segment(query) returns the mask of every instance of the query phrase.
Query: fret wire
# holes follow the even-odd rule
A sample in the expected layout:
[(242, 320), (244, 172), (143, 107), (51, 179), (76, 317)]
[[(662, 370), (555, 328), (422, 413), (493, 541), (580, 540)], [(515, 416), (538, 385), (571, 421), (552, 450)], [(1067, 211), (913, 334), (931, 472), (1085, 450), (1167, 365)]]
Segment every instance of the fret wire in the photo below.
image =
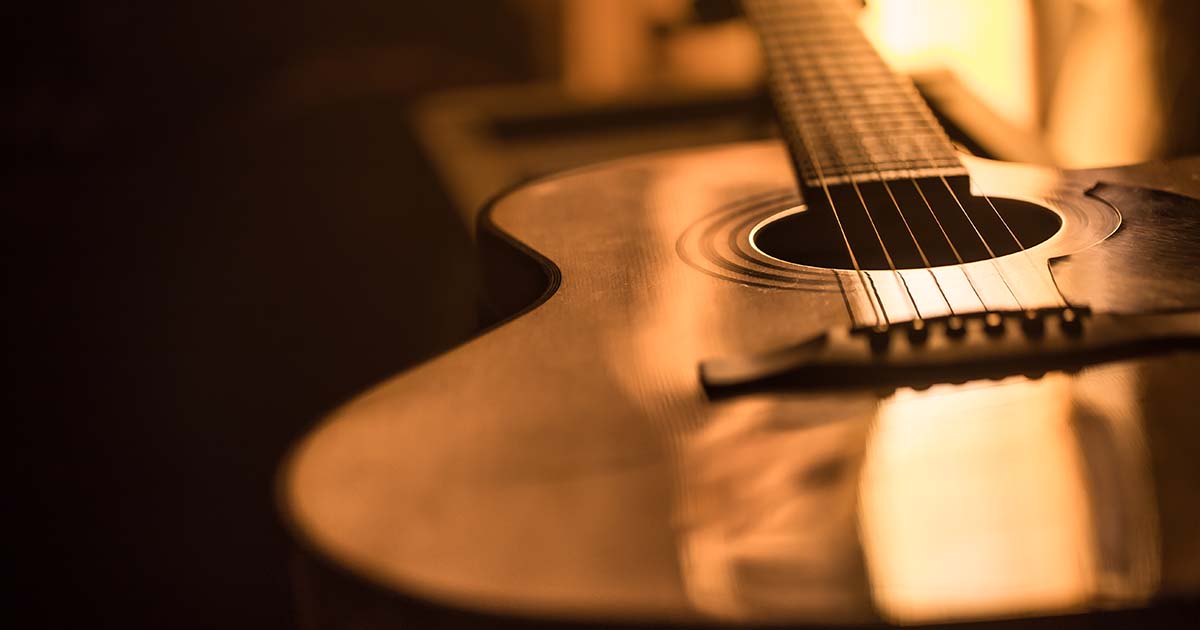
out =
[[(872, 75), (864, 75), (860, 73), (848, 73), (829, 77), (829, 82), (823, 91), (828, 91), (832, 88), (843, 86), (852, 87), (862, 87), (885, 88), (893, 90), (897, 93), (914, 93), (915, 88), (897, 83), (894, 74), (889, 72)], [(798, 79), (806, 82), (817, 73), (811, 75), (803, 74), (799, 75), (792, 73), (782, 73), (777, 79), (787, 81), (794, 81)], [(865, 79), (880, 80), (884, 81), (879, 83), (870, 83)], [(812, 64), (816, 67), (820, 64)], [(841, 83), (833, 83), (837, 80)]]
[[(884, 117), (877, 120), (878, 124), (874, 125), (876, 131), (871, 134), (863, 135), (879, 135), (894, 134), (899, 136), (930, 139), (930, 145), (941, 144), (941, 138), (936, 138), (930, 135), (927, 128), (928, 121), (922, 118)], [(848, 123), (833, 121), (826, 123), (826, 119), (796, 118), (799, 123), (814, 134), (820, 134), (830, 136), (840, 133), (844, 133), (856, 128)], [(880, 125), (886, 123), (886, 128)]]
[[(852, 134), (868, 139), (886, 139), (890, 136), (898, 140), (903, 140), (909, 144), (922, 146), (928, 150), (943, 149), (946, 155), (957, 154), (952, 145), (948, 145), (942, 138), (930, 135), (924, 124), (910, 124), (893, 120), (885, 120), (872, 125), (870, 130), (864, 130), (859, 126), (852, 126), (845, 123), (832, 122), (825, 124), (814, 122), (800, 121), (799, 125), (812, 137), (840, 141), (846, 136)], [(853, 141), (853, 138), (844, 138), (848, 141)]]
[(791, 48), (798, 48), (802, 47), (826, 50), (837, 47), (839, 57), (851, 65), (864, 66), (888, 65), (875, 52), (864, 47), (860, 48), (846, 40), (836, 39), (812, 39), (793, 36), (789, 34), (777, 37), (774, 44)]
[[(876, 117), (880, 122), (888, 124), (886, 129), (880, 128), (880, 132), (888, 134), (893, 133), (907, 135), (924, 136), (941, 143), (942, 138), (933, 136), (928, 129), (929, 121), (923, 117), (893, 116)], [(832, 120), (825, 117), (818, 117), (807, 116), (803, 117), (795, 117), (796, 121), (806, 128), (812, 129), (815, 134), (823, 131), (828, 135), (856, 128), (852, 123)], [(825, 111), (836, 112), (843, 110), (831, 109)]]
[[(817, 10), (822, 7), (798, 0), (788, 4), (763, 0), (755, 4), (766, 13), (759, 26), (772, 75), (773, 92), (781, 102), (780, 116), (791, 119), (794, 130), (812, 141), (807, 152), (791, 133), (784, 133), (805, 179), (811, 179), (814, 156), (829, 165), (833, 152), (849, 158), (845, 165), (829, 174), (859, 175), (865, 171), (962, 170), (956, 154), (930, 111), (923, 105), (910, 82), (895, 75), (847, 15)], [(808, 18), (804, 28), (782, 28), (777, 25), (790, 15)], [(804, 59), (800, 64), (786, 64), (785, 58)]]
[[(928, 142), (923, 142), (921, 138), (909, 136), (903, 139), (905, 143), (903, 147), (904, 151), (898, 151), (889, 156), (883, 156), (892, 159), (908, 159), (911, 149), (920, 149), (928, 155), (928, 147), (935, 146)], [(808, 133), (804, 136), (817, 144), (817, 148), (830, 147), (841, 148), (849, 143), (840, 137), (835, 137), (825, 134)], [(947, 160), (954, 159), (950, 153), (945, 153), (940, 156), (936, 155), (931, 157)], [(874, 136), (876, 141), (883, 141), (882, 137)], [(875, 150), (874, 155), (882, 155), (881, 151)], [(882, 145), (876, 143), (877, 147)]]
[[(895, 130), (904, 129), (918, 129), (942, 142), (943, 136), (930, 127), (937, 122), (926, 109), (918, 108), (913, 104), (891, 101), (885, 103), (877, 102), (862, 103), (847, 107), (835, 96), (833, 105), (826, 104), (818, 107), (807, 107), (808, 103), (797, 102), (802, 99), (786, 98), (793, 105), (803, 105), (803, 111), (794, 112), (796, 118), (810, 125), (814, 124), (830, 128), (852, 126), (850, 122), (829, 119), (825, 114), (832, 111), (843, 113), (849, 112), (874, 114), (860, 117), (886, 120)], [(885, 109), (895, 105), (908, 105), (903, 111)]]
[[(894, 124), (898, 128), (916, 128), (927, 132), (931, 137), (935, 134), (929, 133), (929, 126), (935, 122), (921, 112), (915, 111), (899, 112), (901, 111), (882, 112), (875, 108), (867, 107), (825, 107), (820, 109), (807, 112), (802, 116), (793, 116), (796, 120), (815, 125), (823, 125), (827, 122), (830, 127), (844, 126), (850, 124), (843, 121), (834, 120), (829, 116), (856, 115), (860, 117), (871, 117), (890, 124)], [(803, 105), (794, 101), (788, 102), (793, 105)]]
[[(880, 130), (886, 134), (907, 135), (903, 132), (914, 131), (919, 133), (914, 135), (921, 135), (937, 141), (937, 144), (942, 144), (942, 137), (930, 133), (929, 126), (930, 120), (920, 112), (912, 112), (912, 116), (907, 115), (865, 116), (861, 118), (874, 118), (878, 121), (887, 123), (887, 127)], [(838, 120), (832, 120), (824, 116), (807, 113), (794, 118), (806, 127), (813, 127), (814, 133), (820, 133), (821, 129), (828, 130), (851, 129), (855, 128), (854, 123)], [(848, 111), (841, 108), (826, 108), (822, 111)], [(861, 108), (861, 111), (873, 111), (869, 108)]]
[[(838, 65), (839, 72), (831, 73), (828, 78), (834, 80), (852, 79), (856, 80), (868, 78), (877, 79), (882, 79), (886, 78), (891, 85), (896, 85), (894, 75), (890, 69), (884, 66), (868, 65), (864, 64), (860, 69)], [(903, 87), (897, 85), (897, 88)]]
[[(836, 173), (843, 175), (873, 175), (868, 181), (875, 181), (879, 179), (873, 176), (880, 171), (890, 174), (886, 179), (895, 180), (909, 179), (912, 173), (929, 171), (950, 176), (966, 173), (961, 165), (939, 164), (932, 164), (925, 162), (915, 163), (905, 162), (901, 163), (879, 162), (868, 164), (859, 163), (846, 165), (840, 164)], [(837, 156), (828, 153), (820, 153), (816, 156), (826, 159)], [(812, 176), (809, 172), (805, 176)]]
[[(911, 98), (889, 98), (885, 100), (870, 97), (870, 92), (855, 91), (844, 94), (834, 94), (833, 98), (829, 98), (825, 101), (836, 101), (840, 97), (849, 98), (858, 107), (848, 108), (847, 103), (841, 102), (834, 104), (816, 104), (816, 107), (809, 108), (809, 103), (803, 103), (806, 109), (815, 109), (838, 110), (843, 113), (848, 109), (858, 109), (869, 110), (879, 115), (887, 116), (888, 112), (880, 112), (880, 108), (898, 106), (907, 108), (905, 114), (916, 114), (927, 122), (934, 122), (928, 108), (920, 107), (918, 103)], [(812, 97), (793, 98), (793, 100), (813, 101)], [(931, 132), (941, 136), (940, 129), (931, 128)]]
[(780, 95), (799, 105), (814, 109), (832, 109), (841, 110), (848, 107), (869, 108), (875, 109), (885, 114), (890, 108), (897, 110), (923, 112), (929, 111), (910, 101), (906, 102), (898, 99), (893, 95), (877, 90), (862, 91), (854, 92), (847, 90), (831, 90), (820, 94), (786, 93)]
[[(924, 143), (917, 139), (906, 139), (904, 145), (895, 147), (896, 150), (886, 149), (885, 139), (876, 136), (870, 145), (864, 143), (865, 150), (860, 152), (874, 159), (886, 159), (903, 160), (914, 159), (913, 156), (919, 153), (923, 155), (930, 155), (928, 151), (929, 143)], [(842, 149), (851, 143), (825, 135), (820, 135), (808, 133), (803, 135), (817, 144), (817, 148), (829, 147), (835, 149)], [(932, 155), (929, 159), (940, 159), (944, 161), (955, 159), (951, 154), (947, 153), (940, 155)]]
[[(869, 156), (856, 152), (847, 156), (850, 159), (842, 160), (847, 164), (847, 168), (856, 168), (860, 166), (869, 169), (872, 165), (885, 166), (892, 170), (902, 168), (921, 168), (925, 167), (940, 168), (954, 168), (960, 165), (956, 162), (949, 160), (932, 161), (925, 159), (917, 159), (912, 157), (896, 158), (873, 159)], [(816, 150), (813, 152), (819, 155), (831, 155), (837, 151), (829, 150)]]
[(881, 92), (867, 93), (859, 93), (855, 103), (841, 103), (836, 106), (829, 103), (828, 99), (816, 98), (801, 91), (796, 91), (783, 95), (795, 101), (805, 101), (806, 108), (821, 109), (827, 109), (852, 105), (858, 107), (876, 107), (883, 108), (895, 106), (899, 106), (908, 111), (927, 111), (918, 106), (906, 95), (898, 93), (894, 94), (889, 94)]
[[(917, 162), (905, 161), (903, 162), (872, 162), (868, 163), (858, 162), (846, 163), (843, 170), (848, 173), (853, 173), (857, 174), (871, 172), (875, 169), (887, 171), (896, 171), (934, 169), (939, 170), (959, 170), (961, 165), (939, 164), (932, 164), (925, 162)], [(833, 154), (818, 152), (818, 157), (829, 157)]]
[(829, 119), (823, 115), (829, 113), (836, 114), (855, 115), (859, 114), (871, 116), (880, 120), (899, 125), (904, 123), (921, 124), (925, 130), (930, 121), (924, 114), (918, 111), (890, 111), (882, 113), (871, 107), (861, 106), (853, 107), (832, 107), (812, 108), (820, 114), (812, 113), (796, 119), (815, 122)]
[(832, 104), (825, 100), (813, 100), (799, 94), (788, 95), (789, 99), (805, 106), (806, 110), (818, 111), (831, 110), (845, 111), (850, 110), (880, 110), (887, 113), (904, 114), (924, 114), (924, 110), (907, 100), (891, 99), (859, 99), (851, 103)]
[[(827, 133), (806, 133), (805, 136), (818, 143), (818, 146), (836, 146), (840, 147), (852, 141), (845, 140), (844, 136), (834, 136)], [(910, 134), (901, 139), (905, 143), (903, 146), (906, 150), (912, 148), (919, 148), (926, 151), (930, 148), (937, 146), (921, 137)], [(872, 142), (882, 141), (884, 138), (878, 135), (871, 135)], [(942, 154), (948, 157), (951, 153)]]
[[(854, 139), (850, 135), (850, 131), (857, 128), (841, 124), (823, 126), (816, 124), (803, 124), (797, 125), (805, 130), (814, 140), (825, 140), (839, 142), (848, 141), (853, 143)], [(947, 154), (952, 153), (953, 147), (945, 144), (941, 139), (930, 136), (923, 127), (911, 126), (903, 129), (897, 128), (894, 134), (898, 139), (902, 139), (909, 144), (921, 146), (929, 149), (940, 147), (948, 149)], [(864, 138), (887, 138), (882, 132), (883, 127), (875, 127), (871, 132), (862, 134)]]
[[(872, 174), (877, 170), (896, 174), (895, 179), (906, 179), (908, 172), (930, 170), (958, 173), (964, 172), (961, 165), (941, 164), (932, 164), (925, 162), (872, 162), (868, 164), (857, 162), (848, 164), (839, 164), (839, 170), (840, 174)], [(828, 158), (834, 157), (834, 154), (819, 152), (816, 157)]]
[(854, 149), (846, 143), (820, 145), (813, 148), (822, 153), (833, 151), (840, 151), (844, 153), (852, 153), (856, 158), (861, 157), (864, 161), (879, 163), (887, 162), (938, 165), (952, 165), (957, 163), (957, 158), (948, 155), (940, 156), (930, 156), (929, 152), (912, 150), (900, 151), (865, 150)]

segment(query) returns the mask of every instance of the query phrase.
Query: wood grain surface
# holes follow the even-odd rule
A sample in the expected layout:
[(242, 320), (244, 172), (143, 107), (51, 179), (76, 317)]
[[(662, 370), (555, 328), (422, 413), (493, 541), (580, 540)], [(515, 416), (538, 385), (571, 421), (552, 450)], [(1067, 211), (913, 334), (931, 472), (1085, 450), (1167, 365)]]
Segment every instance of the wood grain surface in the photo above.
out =
[[(554, 263), (562, 281), (544, 303), (462, 346), (379, 385), (333, 414), (296, 447), (281, 476), (280, 500), (296, 534), (313, 552), (386, 589), (455, 608), (544, 619), (638, 622), (926, 623), (1086, 612), (1102, 608), (1139, 608), (1161, 599), (1200, 593), (1200, 512), (1193, 504), (1200, 479), (1195, 453), (1200, 437), (1191, 420), (1200, 403), (1195, 354), (1174, 354), (1088, 368), (1079, 373), (878, 393), (769, 393), (710, 402), (697, 381), (697, 364), (713, 356), (765, 351), (872, 315), (853, 273), (782, 264), (795, 285), (764, 286), (686, 258), (688, 229), (708, 217), (765, 198), (782, 210), (799, 203), (786, 151), (769, 141), (631, 158), (538, 181), (497, 200), (489, 216), (496, 227)], [(1171, 305), (1200, 306), (1195, 221), (1180, 204), (1200, 196), (1200, 159), (1070, 173), (963, 158), (980, 192), (1038, 202), (1060, 213), (1065, 225), (1052, 239), (1022, 254), (935, 270), (956, 309), (1054, 304), (1054, 281), (1070, 300), (1104, 310), (1160, 307), (1161, 290), (1146, 275), (1176, 287)], [(924, 270), (904, 271), (920, 308), (946, 309)], [(891, 272), (871, 271), (889, 313), (910, 313)], [(1182, 198), (1088, 195), (1099, 181), (1116, 190), (1167, 190)]]

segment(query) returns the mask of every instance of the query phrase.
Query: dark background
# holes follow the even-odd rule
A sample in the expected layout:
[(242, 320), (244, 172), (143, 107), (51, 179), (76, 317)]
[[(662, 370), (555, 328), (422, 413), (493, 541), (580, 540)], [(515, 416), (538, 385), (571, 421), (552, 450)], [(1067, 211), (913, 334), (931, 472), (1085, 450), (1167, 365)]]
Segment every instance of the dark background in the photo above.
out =
[(9, 483), (5, 564), (10, 574), (7, 609), (29, 627), (289, 627), (294, 625), (287, 538), (274, 510), (273, 475), (289, 444), (326, 411), (377, 380), (469, 336), (475, 329), (477, 275), (467, 234), (416, 146), (404, 116), (407, 102), (421, 93), (456, 85), (529, 79), (536, 75), (522, 21), (502, 2), (393, 2), (384, 0), (182, 3), (134, 0), (62, 4), (11, 2), (2, 12), (6, 93), (0, 113), (4, 225)]
[[(326, 412), (376, 381), (465, 339), (477, 330), (479, 272), (468, 232), (412, 133), (409, 106), (423, 95), (459, 86), (540, 80), (555, 72), (545, 53), (544, 25), (528, 24), (530, 2), (551, 13), (557, 0), (295, 0), (287, 2), (121, 0), (57, 3), (19, 0), (0, 7), (0, 62), (6, 87), (0, 105), (0, 197), (4, 208), (5, 408), (8, 420), (5, 567), (10, 575), (6, 611), (30, 627), (293, 627), (296, 622), (292, 578), (293, 550), (274, 506), (274, 476), (287, 447)], [(1163, 154), (1193, 154), (1200, 142), (1197, 125), (1195, 2), (1156, 2), (1161, 62), (1173, 90)]]

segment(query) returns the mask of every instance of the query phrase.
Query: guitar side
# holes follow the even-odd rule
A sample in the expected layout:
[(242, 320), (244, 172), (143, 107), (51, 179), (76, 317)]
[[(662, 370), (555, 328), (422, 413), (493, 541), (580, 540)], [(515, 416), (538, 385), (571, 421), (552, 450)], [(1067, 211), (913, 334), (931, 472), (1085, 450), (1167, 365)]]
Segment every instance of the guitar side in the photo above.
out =
[[(711, 402), (697, 380), (698, 362), (714, 356), (764, 351), (853, 323), (854, 311), (832, 274), (817, 273), (792, 287), (772, 287), (722, 276), (718, 256), (703, 264), (687, 260), (680, 237), (708, 216), (755, 204), (782, 210), (799, 203), (785, 150), (777, 143), (757, 143), (633, 158), (542, 180), (499, 199), (489, 213), (495, 228), (546, 260), (523, 258), (497, 246), (497, 286), (516, 286), (504, 309), (534, 298), (537, 306), (461, 346), (374, 388), (325, 419), (296, 447), (280, 475), (280, 505), (299, 540), (315, 554), (390, 592), (452, 608), (541, 620), (701, 623), (717, 620), (834, 623), (908, 622), (904, 608), (879, 597), (877, 563), (860, 491), (879, 465), (871, 450), (884, 416), (878, 392), (758, 396)], [(1016, 258), (1005, 263), (1019, 284), (1034, 286), (1036, 268), (1069, 253), (1112, 222), (1113, 206), (1087, 193), (1098, 180), (1200, 198), (1200, 159), (1127, 168), (1063, 174), (1036, 168), (967, 160), (974, 179), (1018, 197), (1042, 198), (1051, 190), (1056, 203), (1075, 208), (1060, 238), (1038, 251), (1033, 273)], [(1155, 557), (1165, 557), (1169, 526), (1176, 555), (1156, 568), (1132, 567), (1105, 587), (1056, 581), (1043, 598), (1021, 607), (961, 611), (950, 619), (1083, 612), (1104, 600), (1135, 608), (1164, 593), (1193, 593), (1200, 587), (1200, 551), (1179, 541), (1196, 514), (1180, 506), (1188, 487), (1167, 488), (1148, 478), (1158, 504), (1136, 508), (1147, 514), (1174, 510), (1159, 519)], [(772, 579), (738, 574), (748, 552), (711, 536), (734, 526), (721, 520), (734, 513), (746, 518), (772, 496), (794, 506), (790, 562)], [(1169, 406), (1135, 397), (1117, 417), (1137, 416), (1178, 443), (1171, 449), (1156, 437), (1144, 457), (1179, 468), (1176, 479), (1200, 480), (1180, 453), (1200, 442), (1173, 411), (1197, 402), (1184, 382), (1157, 375), (1153, 383), (1173, 397)], [(1092, 289), (1078, 271), (1054, 275), (1071, 297), (1136, 307), (1157, 297)], [(729, 484), (754, 486), (757, 465), (803, 477), (826, 475), (813, 487), (784, 484), (761, 496), (729, 495)], [(1194, 373), (1200, 364), (1189, 354), (1131, 362), (1154, 372)], [(1011, 413), (1031, 404), (1045, 387), (1015, 384), (995, 389)], [(1051, 381), (1073, 392), (1118, 377), (1099, 368)], [(1127, 525), (1112, 543), (1145, 555), (1146, 533)], [(1200, 234), (1160, 234), (1184, 251)], [(1185, 302), (1200, 290), (1182, 276), (1177, 300)], [(1079, 508), (1090, 522), (1103, 518), (1090, 503)], [(1097, 576), (1111, 558), (1088, 560)], [(549, 269), (549, 290), (533, 281)], [(764, 431), (775, 433), (771, 442), (754, 438)], [(1103, 251), (1107, 240), (1083, 251)], [(1137, 219), (1136, 207), (1118, 210)]]

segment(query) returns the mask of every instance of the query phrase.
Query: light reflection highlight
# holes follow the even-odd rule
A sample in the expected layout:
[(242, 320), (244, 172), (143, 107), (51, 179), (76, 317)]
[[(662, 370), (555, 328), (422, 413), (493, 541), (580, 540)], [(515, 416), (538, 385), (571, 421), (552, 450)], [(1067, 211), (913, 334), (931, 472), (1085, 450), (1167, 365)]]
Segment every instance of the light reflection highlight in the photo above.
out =
[(886, 618), (907, 621), (1011, 615), (1015, 611), (1059, 611), (1082, 607), (1093, 590), (1094, 544), (1083, 467), (1071, 423), (1070, 382), (1064, 376), (1032, 381), (1019, 379), (993, 386), (942, 386), (926, 392), (901, 392), (882, 405), (868, 445), (860, 497), (860, 529), (876, 601)]
[(689, 597), (698, 608), (723, 618), (839, 622), (883, 621), (912, 624), (1059, 614), (1144, 603), (1160, 588), (1159, 528), (1149, 453), (1137, 402), (1138, 372), (1134, 365), (1111, 365), (1078, 375), (1052, 374), (1033, 380), (1024, 377), (900, 391), (882, 399), (875, 396), (761, 395), (724, 402), (714, 421), (691, 435), (681, 448), (683, 491), (678, 513), (684, 578)]

